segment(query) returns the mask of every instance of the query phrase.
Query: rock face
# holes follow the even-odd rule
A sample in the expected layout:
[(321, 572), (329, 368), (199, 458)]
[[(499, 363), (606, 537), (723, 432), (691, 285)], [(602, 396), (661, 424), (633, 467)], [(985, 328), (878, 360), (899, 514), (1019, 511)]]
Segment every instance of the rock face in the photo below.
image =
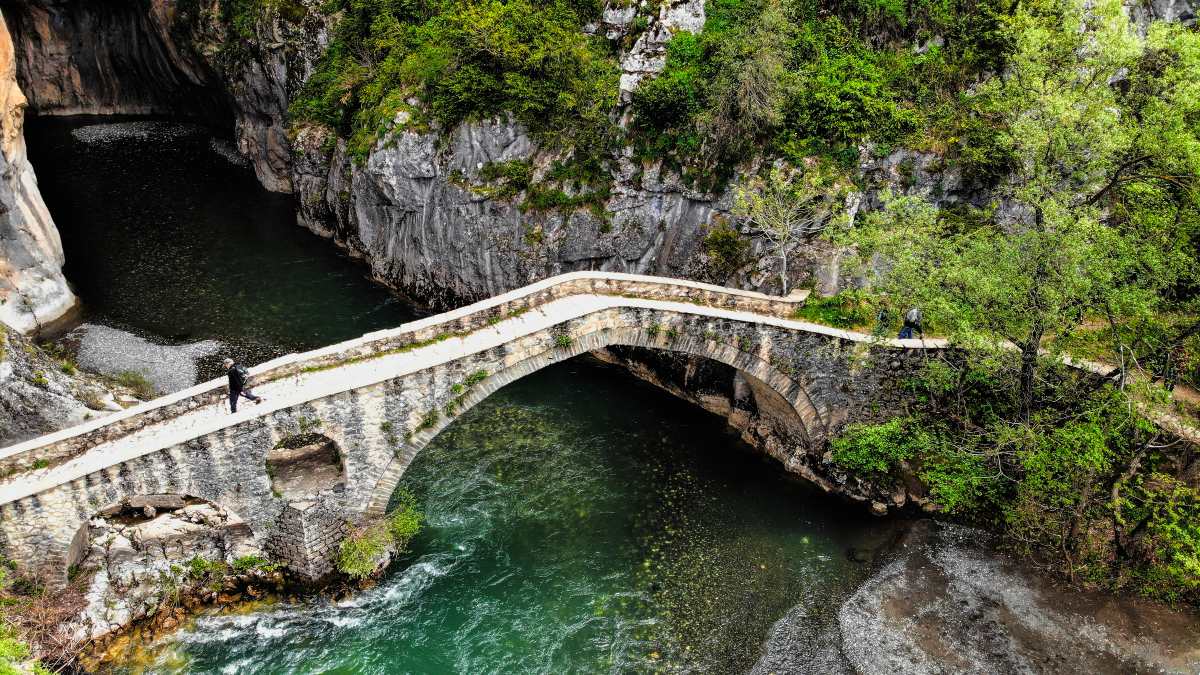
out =
[(160, 499), (148, 499), (115, 506), (108, 514), (92, 519), (87, 527), (87, 547), (79, 568), (81, 573), (91, 577), (84, 592), (86, 606), (69, 627), (77, 643), (101, 638), (157, 611), (176, 593), (199, 581), (196, 569), (188, 564), (197, 559), (206, 563), (230, 563), (240, 557), (261, 555), (247, 529), (235, 515), (198, 500), (185, 500), (175, 495), (162, 495)]
[(220, 119), (225, 109), (225, 94), (207, 64), (176, 44), (170, 30), (175, 4), (158, 0), (142, 3), (80, 2), (73, 0), (31, 0), (11, 4), (10, 19), (19, 54), (18, 67), (33, 113), (41, 115), (101, 114), (172, 114), (204, 119)]
[(38, 190), (36, 177), (27, 158), (23, 134), (26, 99), (17, 81), (14, 45), (5, 22), (6, 16), (0, 15), (0, 148), (3, 156), (0, 179), (0, 322), (25, 333), (51, 329), (78, 304), (61, 271), (64, 260), (59, 234)]
[(0, 448), (61, 429), (121, 408), (116, 402), (112, 393), (99, 381), (87, 376), (63, 372), (63, 365), (40, 351), (28, 340), (0, 324)]
[(842, 650), (855, 671), (867, 675), (878, 673), (1067, 673), (1196, 672), (1200, 665), (1200, 618), (1139, 600), (1057, 588), (1037, 573), (1008, 562), (987, 545), (987, 534), (976, 530), (926, 521), (918, 524), (891, 561), (857, 591), (839, 610)]
[[(611, 188), (599, 208), (535, 210), (522, 205), (524, 194), (500, 199), (490, 194), (480, 171), (491, 162), (530, 161), (537, 181), (561, 158), (559, 151), (540, 147), (525, 128), (507, 117), (467, 122), (454, 129), (413, 130), (404, 112), (365, 159), (352, 160), (332, 130), (319, 127), (288, 129), (287, 107), (324, 52), (334, 19), (323, 13), (319, 0), (304, 0), (266, 8), (251, 28), (229, 26), (217, 0), (180, 4), (159, 0), (117, 9), (101, 3), (73, 3), (62, 0), (29, 0), (18, 3), (21, 79), (32, 87), (34, 109), (45, 113), (165, 110), (234, 127), (239, 151), (253, 163), (260, 181), (270, 190), (296, 192), (299, 222), (368, 261), (376, 279), (440, 308), (484, 298), (557, 273), (581, 269), (640, 272), (711, 281), (771, 292), (779, 290), (774, 256), (766, 255), (762, 241), (751, 241), (750, 263), (734, 273), (711, 266), (702, 241), (712, 226), (728, 221), (731, 194), (696, 190), (660, 161), (636, 159), (628, 145), (609, 157)], [(629, 97), (639, 83), (664, 68), (666, 43), (675, 32), (702, 30), (705, 18), (704, 0), (678, 0), (651, 8), (611, 5), (589, 31), (626, 45), (619, 54), (621, 103), (614, 115), (627, 122)], [(834, 253), (815, 241), (791, 251), (792, 283), (813, 283), (823, 292), (835, 292), (842, 282)], [(942, 188), (954, 185), (924, 169), (933, 162), (921, 157), (911, 189), (954, 200)], [(906, 157), (872, 158), (865, 150), (863, 174), (879, 174), (889, 181)], [(102, 34), (93, 42), (70, 40), (83, 30)], [(122, 66), (127, 58), (142, 63), (140, 72)], [(568, 193), (582, 187), (563, 185)]]

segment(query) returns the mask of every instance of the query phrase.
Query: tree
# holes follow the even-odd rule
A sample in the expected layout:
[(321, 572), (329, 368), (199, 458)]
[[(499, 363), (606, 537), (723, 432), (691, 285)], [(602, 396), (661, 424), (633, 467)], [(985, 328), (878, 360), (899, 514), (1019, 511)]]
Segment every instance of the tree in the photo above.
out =
[(704, 138), (707, 154), (715, 161), (740, 155), (758, 139), (776, 129), (782, 121), (783, 109), (791, 77), (785, 66), (789, 49), (789, 39), (794, 31), (779, 0), (767, 0), (763, 9), (753, 23), (740, 29), (737, 37), (722, 42), (716, 59), (722, 64), (709, 86), (708, 109), (698, 120), (698, 127)]
[(777, 166), (772, 169), (766, 178), (757, 176), (735, 189), (734, 214), (748, 224), (754, 232), (767, 240), (772, 254), (780, 259), (780, 277), (783, 293), (788, 294), (787, 256), (797, 243), (822, 231), (844, 213), (846, 184), (835, 173), (815, 163), (792, 180), (789, 171)]
[(1016, 44), (1004, 74), (982, 85), (971, 101), (980, 118), (994, 120), (1001, 146), (1011, 148), (1014, 170), (996, 191), (997, 207), (965, 219), (951, 219), (919, 198), (884, 195), (885, 208), (864, 217), (864, 227), (839, 233), (840, 241), (857, 247), (859, 262), (882, 291), (901, 301), (921, 305), (928, 320), (966, 347), (1003, 355), (1014, 344), (1019, 358), (1020, 415), (1027, 423), (1034, 408), (1040, 351), (1048, 346), (1046, 339), (1070, 336), (1087, 319), (1099, 317), (1116, 325), (1160, 321), (1165, 309), (1180, 299), (1176, 291), (1196, 282), (1198, 265), (1200, 144), (1194, 121), (1200, 113), (1200, 37), (1185, 28), (1155, 22), (1141, 38), (1117, 1), (1037, 0), (1021, 4), (1010, 21)]

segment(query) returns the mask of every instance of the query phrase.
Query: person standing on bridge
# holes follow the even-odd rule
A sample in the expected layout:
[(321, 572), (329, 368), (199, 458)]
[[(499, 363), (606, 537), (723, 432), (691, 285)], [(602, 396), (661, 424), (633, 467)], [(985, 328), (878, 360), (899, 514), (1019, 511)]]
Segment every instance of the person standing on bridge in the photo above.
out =
[(923, 331), (922, 327), (923, 317), (921, 310), (917, 307), (913, 307), (905, 314), (902, 328), (898, 336), (901, 339), (909, 339), (913, 337), (914, 331), (923, 339)]
[(230, 358), (225, 358), (223, 364), (227, 371), (230, 409), (231, 413), (237, 413), (237, 405), (239, 397), (244, 397), (253, 401), (257, 404), (261, 404), (265, 399), (254, 394), (248, 385), (248, 373), (247, 369)]

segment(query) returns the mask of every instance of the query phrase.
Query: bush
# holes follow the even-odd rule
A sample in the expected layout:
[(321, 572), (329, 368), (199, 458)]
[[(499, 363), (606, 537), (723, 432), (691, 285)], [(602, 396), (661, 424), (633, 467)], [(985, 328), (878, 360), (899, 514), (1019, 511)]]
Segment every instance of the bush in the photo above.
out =
[(902, 462), (914, 458), (920, 453), (933, 449), (938, 442), (936, 435), (925, 429), (917, 417), (898, 417), (879, 424), (856, 424), (848, 426), (839, 437), (831, 442), (833, 463), (852, 472), (866, 476), (879, 476), (891, 474)]
[(419, 531), (423, 515), (416, 507), (415, 497), (401, 489), (395, 498), (396, 507), (383, 519), (358, 528), (344, 539), (339, 547), (336, 565), (340, 572), (354, 579), (364, 579), (372, 575), (382, 561), (384, 555), (390, 550), (395, 554), (403, 552), (411, 540)]
[(158, 393), (155, 387), (147, 378), (144, 374), (130, 370), (119, 372), (114, 378), (115, 382), (119, 385), (130, 389), (137, 398), (148, 401), (157, 397)]
[(934, 502), (944, 512), (957, 515), (966, 515), (977, 511), (995, 499), (995, 494), (1003, 487), (998, 485), (994, 470), (987, 465), (984, 453), (975, 454), (939, 443), (927, 454), (923, 455), (919, 478), (925, 483)]
[(870, 326), (875, 319), (871, 306), (863, 296), (851, 291), (828, 297), (810, 297), (793, 312), (792, 318), (803, 320), (844, 329), (849, 329)]
[(708, 258), (708, 264), (713, 277), (719, 281), (726, 279), (732, 275), (746, 263), (750, 244), (739, 232), (725, 223), (721, 223), (709, 230), (703, 241), (703, 248)]
[(405, 550), (412, 539), (420, 531), (423, 515), (417, 507), (415, 498), (408, 490), (399, 489), (394, 500), (394, 508), (388, 516), (388, 526), (397, 554)]
[(231, 567), (234, 572), (238, 574), (245, 574), (252, 571), (260, 571), (268, 573), (275, 571), (280, 566), (276, 563), (273, 563), (263, 557), (255, 555), (246, 555), (233, 560)]
[(1125, 502), (1122, 515), (1127, 523), (1145, 522), (1146, 537), (1138, 544), (1146, 567), (1139, 571), (1143, 593), (1169, 601), (1177, 601), (1187, 594), (1200, 591), (1200, 492), (1173, 477), (1159, 473), (1153, 473), (1134, 491), (1129, 500)]

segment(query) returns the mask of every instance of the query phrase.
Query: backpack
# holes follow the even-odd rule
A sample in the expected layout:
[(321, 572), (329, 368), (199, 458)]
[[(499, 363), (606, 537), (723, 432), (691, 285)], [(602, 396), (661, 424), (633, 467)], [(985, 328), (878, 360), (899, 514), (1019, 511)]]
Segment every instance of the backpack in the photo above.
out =
[(921, 311), (917, 308), (912, 308), (905, 314), (905, 321), (913, 325), (919, 325), (923, 319)]
[(250, 382), (250, 378), (247, 368), (239, 364), (234, 368), (242, 382), (242, 389), (245, 390), (250, 389), (251, 385)]

